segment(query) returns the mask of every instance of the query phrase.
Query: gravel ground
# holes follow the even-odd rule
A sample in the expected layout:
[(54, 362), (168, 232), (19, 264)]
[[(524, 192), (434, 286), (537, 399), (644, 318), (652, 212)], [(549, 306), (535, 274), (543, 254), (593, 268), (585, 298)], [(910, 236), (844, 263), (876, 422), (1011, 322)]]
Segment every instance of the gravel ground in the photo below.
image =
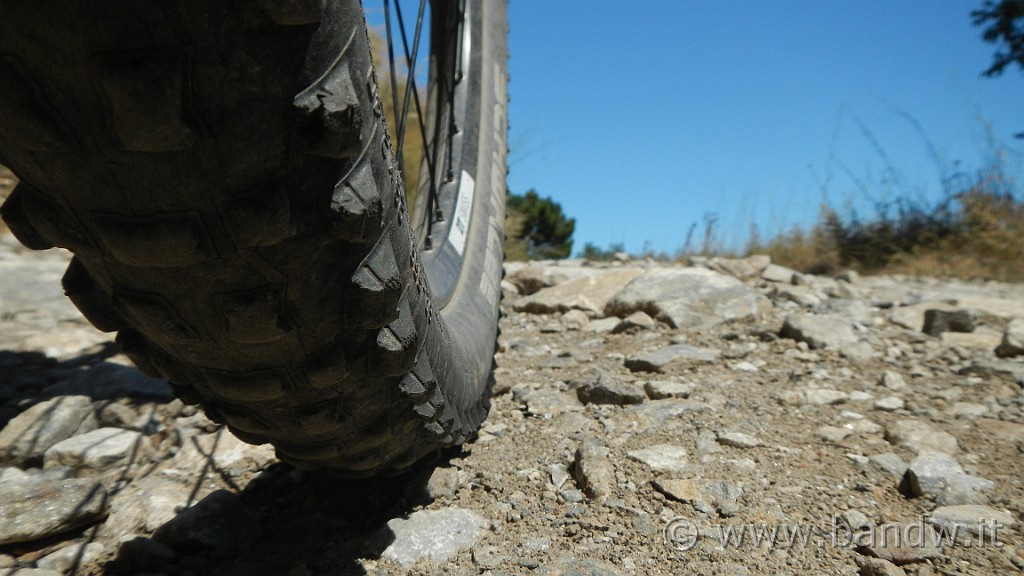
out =
[(1022, 456), (1024, 444), (1022, 329), (1024, 286), (899, 278), (819, 278), (794, 274), (761, 260), (696, 262), (692, 268), (636, 262), (600, 266), (577, 262), (509, 266), (495, 395), (490, 415), (477, 440), (401, 477), (354, 481), (276, 464), (271, 448), (245, 446), (170, 395), (166, 384), (141, 375), (69, 307), (56, 283), (66, 254), (28, 254), (5, 239), (0, 243), (0, 518), (0, 574), (233, 574), (243, 575), (386, 574), (1007, 574), (1024, 570)]

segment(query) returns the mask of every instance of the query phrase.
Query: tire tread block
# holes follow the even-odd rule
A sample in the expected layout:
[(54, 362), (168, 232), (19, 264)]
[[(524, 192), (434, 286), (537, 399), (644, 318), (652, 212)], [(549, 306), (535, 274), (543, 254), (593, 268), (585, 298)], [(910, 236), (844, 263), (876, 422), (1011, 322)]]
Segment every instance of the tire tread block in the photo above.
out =
[(391, 243), (391, 234), (385, 233), (370, 253), (359, 266), (352, 277), (352, 281), (358, 291), (359, 301), (355, 306), (361, 326), (365, 328), (379, 328), (388, 324), (398, 318), (398, 305), (404, 287), (398, 261)]
[(44, 237), (33, 224), (26, 207), (26, 185), (19, 183), (0, 207), (0, 215), (18, 241), (32, 250), (45, 250), (55, 247), (54, 243)]
[(322, 77), (295, 96), (293, 103), (308, 119), (306, 131), (311, 143), (312, 152), (325, 157), (340, 159), (351, 157), (360, 151), (360, 136), (362, 125), (359, 97), (349, 69), (348, 60), (340, 56)]
[(229, 402), (264, 402), (284, 399), (292, 387), (285, 369), (275, 369), (257, 370), (246, 372), (229, 372), (207, 369), (202, 371), (215, 395), (220, 398)]
[(132, 320), (135, 327), (143, 333), (167, 343), (178, 343), (193, 342), (198, 339), (198, 334), (174, 309), (166, 299), (159, 295), (114, 288), (114, 302), (116, 309), (120, 311), (122, 315)]
[(0, 116), (3, 120), (0, 124), (0, 137), (28, 151), (41, 152), (61, 151), (73, 148), (74, 139), (69, 128), (43, 94), (42, 90), (24, 73), (22, 64), (12, 55), (0, 54)]
[(260, 5), (271, 19), (276, 23), (283, 26), (293, 26), (311, 24), (318, 22), (322, 15), (321, 0), (261, 0)]
[(274, 245), (294, 236), (298, 230), (292, 214), (289, 198), (282, 182), (274, 178), (262, 185), (257, 187), (254, 192), (234, 199), (222, 212), (225, 224), (239, 244), (245, 246), (269, 246)]
[(214, 259), (217, 255), (202, 216), (198, 211), (181, 211), (147, 216), (133, 216), (114, 214), (92, 214), (93, 219), (101, 228), (99, 234), (101, 240), (115, 259), (128, 266), (162, 268), (194, 265)]
[(66, 295), (82, 313), (93, 326), (104, 332), (114, 332), (125, 327), (124, 320), (111, 303), (110, 297), (104, 293), (89, 273), (78, 257), (73, 257), (62, 279), (62, 285)]
[(379, 238), (384, 219), (384, 211), (379, 190), (373, 176), (372, 168), (368, 162), (359, 162), (349, 175), (343, 178), (334, 189), (331, 200), (331, 209), (335, 215), (335, 222), (331, 231), (336, 237), (356, 243), (363, 243)]
[(302, 365), (301, 371), (311, 386), (316, 389), (327, 389), (339, 386), (350, 376), (352, 370), (347, 361), (344, 347), (339, 344), (335, 344), (316, 355)]
[[(3, 207), (3, 216), (5, 220), (11, 219), (11, 229), (19, 240), (23, 242), (21, 234), (33, 244), (26, 244), (29, 248), (38, 249), (58, 247), (76, 250), (87, 247), (92, 247), (94, 242), (82, 231), (82, 227), (74, 215), (44, 197), (40, 192), (24, 182), (19, 182)], [(48, 245), (46, 248), (35, 248)]]
[(190, 83), (186, 77), (188, 58), (178, 49), (129, 53), (108, 54), (102, 57), (100, 82), (108, 105), (108, 115), (113, 134), (124, 150), (139, 152), (162, 152), (188, 149), (198, 138), (186, 118), (187, 89)]
[(291, 329), (291, 323), (283, 311), (283, 286), (266, 286), (238, 292), (216, 294), (213, 298), (214, 308), (222, 324), (222, 331), (229, 340), (237, 344), (264, 344), (282, 339)]

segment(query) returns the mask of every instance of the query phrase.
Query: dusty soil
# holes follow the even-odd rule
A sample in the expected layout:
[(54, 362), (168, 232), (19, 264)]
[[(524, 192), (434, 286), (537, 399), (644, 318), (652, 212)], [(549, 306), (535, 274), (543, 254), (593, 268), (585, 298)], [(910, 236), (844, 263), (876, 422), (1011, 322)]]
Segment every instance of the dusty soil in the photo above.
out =
[[(45, 540), (0, 546), (0, 564), (23, 576), (48, 574), (36, 561), (73, 544), (101, 543), (103, 552), (71, 569), (84, 574), (115, 573), (312, 575), (317, 574), (1008, 574), (1024, 569), (1024, 547), (1018, 522), (1024, 512), (1024, 396), (1014, 374), (976, 367), (978, 361), (995, 359), (986, 341), (932, 336), (893, 323), (893, 293), (997, 298), (1024, 307), (1024, 286), (886, 278), (856, 280), (846, 299), (865, 303), (866, 314), (854, 322), (870, 353), (818, 348), (779, 335), (786, 316), (809, 307), (777, 295), (771, 283), (757, 278), (746, 283), (772, 298), (767, 314), (696, 329), (679, 329), (657, 320), (617, 332), (590, 330), (579, 314), (515, 312), (523, 296), (506, 295), (494, 405), (478, 439), (431, 465), (396, 478), (354, 481), (294, 469), (245, 453), (253, 461), (225, 472), (212, 456), (208, 466), (185, 469), (179, 460), (186, 439), (218, 428), (171, 400), (115, 400), (137, 411), (152, 410), (154, 425), (144, 429), (154, 449), (143, 471), (132, 471), (111, 486), (115, 508), (120, 494), (148, 475), (171, 477), (191, 491), (190, 505), (222, 488), (238, 495), (243, 510), (236, 524), (210, 523), (209, 530), (251, 534), (235, 543), (150, 545), (150, 532), (140, 532), (133, 549), (126, 548), (108, 525), (115, 514)], [(107, 342), (61, 308), (52, 310), (40, 290), (24, 295), (11, 273), (43, 277), (38, 259), (4, 242), (7, 282), (1, 283), (4, 357), (5, 422), (41, 399), (40, 391), (77, 373), (119, 360)], [(469, 509), (485, 521), (469, 545), (446, 560), (403, 566), (384, 553), (394, 539), (385, 522), (425, 510), (449, 511)], [(981, 512), (1012, 520), (992, 532), (930, 547), (908, 542), (885, 549), (865, 534), (888, 525), (931, 530), (942, 499), (984, 506)], [(938, 447), (957, 461), (967, 476), (992, 482), (964, 498), (914, 494), (903, 471), (920, 453)], [(631, 358), (685, 343), (711, 354), (677, 359), (652, 372), (637, 369)], [(45, 256), (46, 270), (58, 270), (62, 256)], [(1004, 327), (1006, 317), (990, 319), (993, 326)], [(424, 529), (424, 538), (448, 538)], [(923, 436), (907, 431), (923, 424)], [(755, 530), (766, 539), (754, 544)]]

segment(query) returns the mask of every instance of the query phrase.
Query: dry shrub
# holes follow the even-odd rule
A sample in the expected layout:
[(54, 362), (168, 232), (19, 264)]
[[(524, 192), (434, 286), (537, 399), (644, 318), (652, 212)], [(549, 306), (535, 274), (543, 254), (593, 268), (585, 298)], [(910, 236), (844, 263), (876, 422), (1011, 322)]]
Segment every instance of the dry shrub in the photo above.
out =
[(749, 246), (748, 253), (768, 253), (774, 262), (805, 272), (827, 273), (850, 267), (868, 273), (898, 273), (926, 276), (949, 276), (970, 279), (977, 278), (1024, 282), (1024, 204), (1014, 193), (1013, 183), (1002, 178), (998, 170), (982, 175), (967, 191), (951, 195), (929, 208), (903, 199), (894, 203), (892, 210), (880, 210), (874, 219), (865, 222), (853, 216), (841, 217), (832, 207), (824, 206), (819, 221), (807, 232), (796, 228), (767, 242)]
[(774, 238), (768, 242), (751, 244), (748, 248), (748, 254), (768, 254), (771, 258), (772, 262), (804, 272), (819, 274), (826, 274), (836, 271), (839, 267), (839, 253), (823, 233), (823, 227), (816, 226), (806, 233), (802, 228), (794, 227), (788, 232)]
[(981, 187), (977, 187), (957, 196), (963, 233), (931, 246), (921, 246), (912, 253), (902, 255), (888, 266), (886, 271), (933, 276), (952, 276), (962, 278), (981, 278), (1008, 281), (1024, 281), (1024, 204), (1015, 200), (1011, 195), (988, 191)]

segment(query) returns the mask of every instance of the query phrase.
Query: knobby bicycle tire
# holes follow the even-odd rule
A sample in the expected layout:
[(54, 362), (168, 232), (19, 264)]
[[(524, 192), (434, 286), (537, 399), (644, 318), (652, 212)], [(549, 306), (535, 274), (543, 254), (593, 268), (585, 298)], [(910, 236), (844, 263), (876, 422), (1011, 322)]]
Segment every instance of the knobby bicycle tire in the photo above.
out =
[[(497, 326), (506, 171), (507, 27), (504, 1), (435, 1), (434, 47), (451, 52), (441, 34), (458, 34), (459, 76), (449, 90), (447, 117), (446, 162), (434, 166), (443, 182), (436, 202), (449, 216), (431, 226), (432, 249), (420, 251), (426, 233), (410, 219), (377, 88), (362, 9), (357, 0), (99, 1), (93, 2), (0, 0), (0, 160), (22, 180), (1, 208), (3, 217), (18, 240), (32, 249), (67, 248), (75, 255), (62, 281), (67, 295), (97, 329), (119, 332), (117, 341), (144, 372), (169, 380), (180, 399), (200, 405), (245, 442), (274, 444), (281, 459), (306, 467), (334, 467), (354, 476), (400, 470), (442, 447), (461, 443), (473, 434), (488, 411)], [(428, 92), (438, 91), (434, 72)]]

